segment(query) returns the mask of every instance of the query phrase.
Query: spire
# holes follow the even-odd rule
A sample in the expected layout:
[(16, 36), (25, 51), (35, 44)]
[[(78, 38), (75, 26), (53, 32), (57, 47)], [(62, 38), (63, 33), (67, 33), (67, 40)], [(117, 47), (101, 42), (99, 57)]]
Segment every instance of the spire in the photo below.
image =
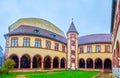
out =
[(67, 34), (71, 32), (74, 32), (78, 34), (78, 33), (73, 22), (73, 18), (72, 17), (72, 22), (67, 33)]

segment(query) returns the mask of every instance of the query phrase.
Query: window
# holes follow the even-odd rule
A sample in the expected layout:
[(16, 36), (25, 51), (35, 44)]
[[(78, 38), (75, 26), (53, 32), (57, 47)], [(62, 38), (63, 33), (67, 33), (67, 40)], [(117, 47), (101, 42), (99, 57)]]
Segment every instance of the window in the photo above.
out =
[(65, 52), (65, 46), (62, 46), (62, 51)]
[(59, 49), (59, 45), (60, 44), (56, 43), (55, 42), (54, 49), (58, 51)]
[(84, 53), (84, 48), (82, 47), (80, 47), (80, 53)]
[(75, 41), (71, 41), (71, 45), (74, 46), (75, 46)]
[(75, 58), (71, 58), (71, 62), (74, 63), (75, 63)]
[(75, 51), (73, 49), (71, 52), (72, 55), (75, 55)]
[(36, 28), (34, 31), (35, 34), (38, 34), (39, 32), (38, 28), (37, 30)]
[(35, 47), (37, 47), (37, 48), (41, 47), (41, 40), (40, 39), (36, 39), (35, 42)]
[(88, 46), (87, 49), (88, 52), (92, 52), (92, 46)]
[(11, 42), (11, 46), (14, 47), (18, 46), (18, 38), (12, 38)]
[(75, 38), (75, 35), (73, 34), (70, 35), (72, 36), (70, 37)]
[(53, 38), (56, 38), (56, 35), (54, 34), (49, 35)]
[(105, 52), (110, 52), (110, 46), (105, 46)]
[(96, 52), (100, 52), (100, 45), (96, 45)]
[(51, 42), (50, 41), (46, 41), (46, 48), (50, 49), (51, 47)]
[(24, 38), (24, 41), (23, 46), (25, 47), (29, 47), (30, 45), (30, 39), (28, 38)]

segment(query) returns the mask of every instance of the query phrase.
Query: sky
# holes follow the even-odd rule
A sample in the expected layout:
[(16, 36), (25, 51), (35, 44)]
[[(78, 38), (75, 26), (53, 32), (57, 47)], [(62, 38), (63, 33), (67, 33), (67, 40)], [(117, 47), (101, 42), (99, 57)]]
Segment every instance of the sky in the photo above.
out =
[(70, 25), (72, 21), (72, 18), (78, 32), (79, 32), (79, 36), (90, 35), (88, 34), (105, 33), (110, 33), (111, 17), (112, 0), (0, 0), (0, 44), (2, 47), (4, 51), (3, 52), (5, 51), (5, 41), (4, 34), (8, 33), (8, 27), (19, 19), (22, 18), (41, 18), (49, 21), (58, 27), (66, 34)]

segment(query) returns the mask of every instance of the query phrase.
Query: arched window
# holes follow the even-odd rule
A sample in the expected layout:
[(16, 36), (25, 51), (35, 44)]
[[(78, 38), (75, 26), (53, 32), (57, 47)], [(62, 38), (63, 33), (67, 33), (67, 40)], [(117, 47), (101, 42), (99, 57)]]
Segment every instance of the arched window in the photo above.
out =
[(44, 68), (46, 69), (50, 69), (51, 67), (51, 57), (50, 56), (46, 56), (44, 59)]
[(30, 68), (30, 60), (31, 62), (30, 57), (29, 55), (23, 55), (21, 58), (20, 64), (20, 68)]
[(42, 61), (41, 56), (37, 55), (36, 54), (33, 58), (33, 63), (32, 61), (33, 65), (32, 63), (33, 67), (34, 68), (41, 68), (41, 63)]
[(79, 62), (79, 68), (85, 68), (85, 60), (84, 59), (80, 59)]
[(90, 57), (88, 60), (87, 58), (87, 68), (93, 68), (93, 61)]

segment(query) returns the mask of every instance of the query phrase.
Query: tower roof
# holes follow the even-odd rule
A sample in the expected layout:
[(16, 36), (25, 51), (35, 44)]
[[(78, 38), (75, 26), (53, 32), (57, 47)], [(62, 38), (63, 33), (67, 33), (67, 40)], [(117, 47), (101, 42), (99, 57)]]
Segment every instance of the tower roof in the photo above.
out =
[(68, 30), (67, 34), (71, 32), (74, 32), (78, 34), (78, 33), (73, 22), (73, 20)]

